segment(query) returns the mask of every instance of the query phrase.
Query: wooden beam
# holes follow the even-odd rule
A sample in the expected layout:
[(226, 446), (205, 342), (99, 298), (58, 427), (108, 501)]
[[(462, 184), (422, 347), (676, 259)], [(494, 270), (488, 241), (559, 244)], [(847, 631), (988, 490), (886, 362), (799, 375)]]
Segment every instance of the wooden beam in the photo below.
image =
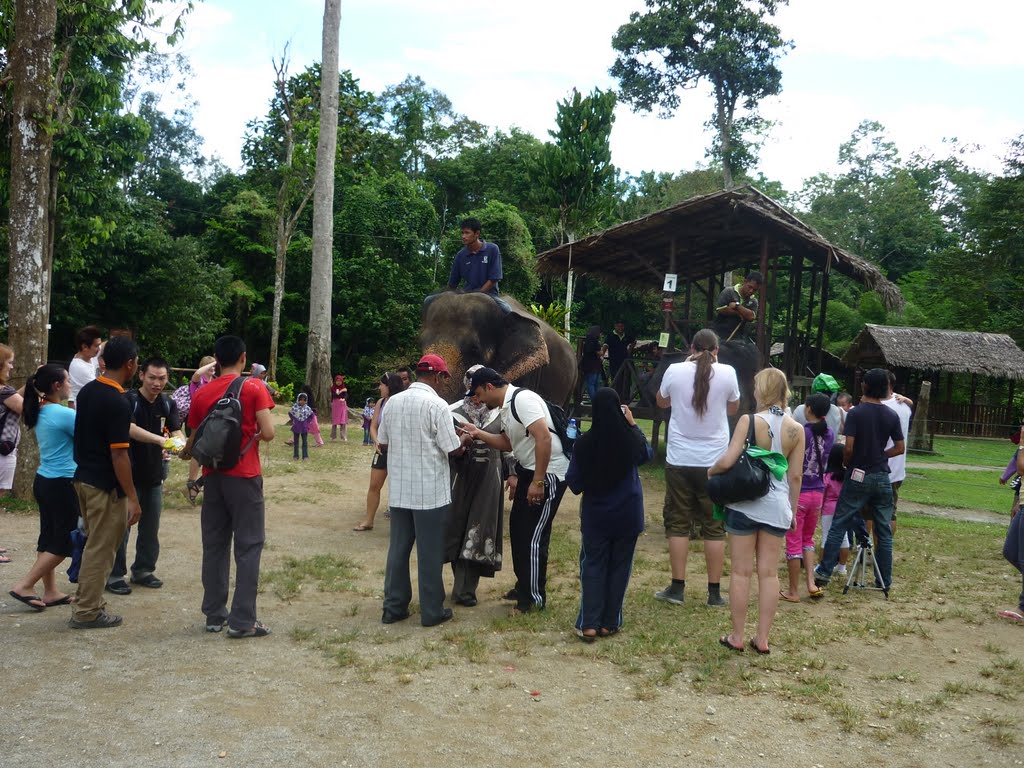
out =
[[(672, 309), (663, 309), (664, 320), (663, 321), (663, 330), (669, 333), (669, 342), (666, 351), (671, 351), (674, 347), (671, 332), (674, 325)], [(677, 274), (676, 266), (677, 262), (676, 257), (677, 241), (675, 235), (670, 239), (669, 248), (669, 274)], [(671, 292), (663, 291), (663, 307), (665, 302), (674, 301), (675, 293)]]
[(654, 265), (643, 256), (634, 248), (629, 248), (628, 251), (634, 259), (641, 263), (647, 270), (651, 274), (658, 280), (657, 284), (659, 285), (663, 284), (664, 274), (653, 266)]
[(759, 287), (758, 310), (756, 318), (756, 335), (758, 348), (766, 357), (765, 336), (765, 330), (768, 262), (768, 237), (762, 237), (760, 248), (760, 272), (762, 276), (762, 282)]
[(827, 307), (829, 289), (831, 266), (831, 254), (823, 272), (821, 287), (821, 298), (819, 310), (819, 321), (817, 339), (816, 371), (820, 373), (822, 368), (823, 352), (822, 348), (824, 339), (824, 329)]

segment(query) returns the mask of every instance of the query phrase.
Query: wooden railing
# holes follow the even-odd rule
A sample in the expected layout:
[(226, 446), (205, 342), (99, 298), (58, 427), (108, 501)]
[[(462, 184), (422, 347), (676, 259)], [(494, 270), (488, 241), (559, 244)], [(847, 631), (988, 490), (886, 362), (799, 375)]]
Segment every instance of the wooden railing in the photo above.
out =
[(1013, 414), (1008, 412), (1006, 405), (1000, 406), (974, 405), (950, 403), (933, 403), (929, 407), (929, 430), (932, 434), (953, 436), (1007, 438), (1020, 428), (1020, 424), (1013, 423)]

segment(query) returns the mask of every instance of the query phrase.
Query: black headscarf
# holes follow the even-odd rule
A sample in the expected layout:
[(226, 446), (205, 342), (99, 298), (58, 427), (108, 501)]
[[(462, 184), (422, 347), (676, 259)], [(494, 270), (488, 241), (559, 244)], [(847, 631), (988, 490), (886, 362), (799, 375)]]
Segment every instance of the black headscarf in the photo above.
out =
[(642, 434), (630, 426), (621, 410), (619, 396), (614, 389), (605, 387), (597, 390), (592, 403), (592, 427), (575, 442), (573, 457), (582, 472), (584, 493), (598, 493), (612, 490), (635, 467), (646, 459), (646, 443)]

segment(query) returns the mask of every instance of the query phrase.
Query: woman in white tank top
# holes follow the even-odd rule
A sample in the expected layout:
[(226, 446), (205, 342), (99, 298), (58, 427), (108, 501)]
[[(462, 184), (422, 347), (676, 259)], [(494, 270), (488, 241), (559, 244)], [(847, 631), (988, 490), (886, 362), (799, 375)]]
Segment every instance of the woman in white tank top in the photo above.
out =
[(720, 638), (720, 644), (739, 653), (744, 650), (744, 631), (755, 553), (759, 586), (757, 631), (749, 642), (752, 649), (761, 654), (769, 653), (768, 636), (779, 601), (778, 561), (783, 538), (793, 523), (801, 486), (804, 446), (804, 428), (783, 411), (789, 398), (788, 386), (784, 373), (771, 367), (758, 373), (753, 382), (758, 411), (754, 416), (742, 416), (738, 421), (728, 449), (708, 471), (709, 476), (723, 473), (734, 465), (744, 449), (750, 418), (755, 418), (755, 441), (758, 446), (786, 456), (789, 467), (784, 480), (773, 480), (773, 486), (765, 496), (752, 501), (736, 502), (727, 509), (726, 529), (730, 536), (731, 557), (730, 600), (733, 632)]

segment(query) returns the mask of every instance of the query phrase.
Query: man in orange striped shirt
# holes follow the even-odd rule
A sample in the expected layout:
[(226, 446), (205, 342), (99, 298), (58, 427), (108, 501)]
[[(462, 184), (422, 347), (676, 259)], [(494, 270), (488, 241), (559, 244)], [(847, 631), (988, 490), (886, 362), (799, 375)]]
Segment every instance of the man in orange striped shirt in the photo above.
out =
[(88, 539), (83, 554), (76, 601), (73, 605), (70, 626), (74, 629), (108, 628), (120, 625), (123, 617), (106, 612), (104, 586), (126, 529), (140, 520), (141, 510), (133, 479), (129, 448), (129, 433), (132, 417), (130, 405), (124, 393), (138, 369), (138, 349), (130, 337), (115, 336), (108, 341), (104, 350), (105, 373), (83, 387), (78, 394), (74, 438), (74, 457), (77, 465), (74, 484)]

